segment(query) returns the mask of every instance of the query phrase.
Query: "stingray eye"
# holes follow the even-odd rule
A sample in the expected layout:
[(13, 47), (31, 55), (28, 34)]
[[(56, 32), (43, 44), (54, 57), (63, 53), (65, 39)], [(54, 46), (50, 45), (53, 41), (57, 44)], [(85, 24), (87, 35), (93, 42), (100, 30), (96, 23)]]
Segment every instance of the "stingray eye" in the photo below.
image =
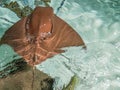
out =
[(45, 33), (40, 33), (40, 36), (42, 40), (44, 40), (50, 37), (51, 33), (52, 32), (43, 32)]
[[(25, 29), (28, 30), (30, 29), (29, 25), (31, 20), (31, 16), (30, 14), (27, 18), (25, 25)], [(27, 32), (28, 34), (28, 31)]]
[(48, 32), (48, 35), (51, 35), (51, 32)]

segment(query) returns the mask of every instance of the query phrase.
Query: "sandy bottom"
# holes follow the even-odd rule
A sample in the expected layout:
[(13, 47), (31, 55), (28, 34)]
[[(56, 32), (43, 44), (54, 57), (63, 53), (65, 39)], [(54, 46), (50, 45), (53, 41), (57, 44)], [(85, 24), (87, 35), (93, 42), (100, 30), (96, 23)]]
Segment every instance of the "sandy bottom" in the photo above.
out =
[(0, 79), (0, 90), (54, 90), (52, 89), (53, 81), (54, 81), (51, 77), (36, 69), (33, 70), (33, 68), (28, 66), (26, 66), (28, 67), (24, 70), (16, 73), (12, 75), (10, 75), (5, 78)]

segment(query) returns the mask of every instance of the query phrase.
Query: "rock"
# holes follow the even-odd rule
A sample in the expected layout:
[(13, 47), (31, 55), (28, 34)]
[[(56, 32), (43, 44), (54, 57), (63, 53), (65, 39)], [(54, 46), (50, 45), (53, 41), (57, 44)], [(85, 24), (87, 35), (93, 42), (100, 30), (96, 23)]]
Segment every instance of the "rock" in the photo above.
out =
[(12, 74), (8, 76), (5, 78), (0, 79), (0, 90), (53, 90), (52, 87), (54, 81), (51, 77), (36, 69), (31, 68), (33, 67), (28, 66), (23, 70), (14, 74)]

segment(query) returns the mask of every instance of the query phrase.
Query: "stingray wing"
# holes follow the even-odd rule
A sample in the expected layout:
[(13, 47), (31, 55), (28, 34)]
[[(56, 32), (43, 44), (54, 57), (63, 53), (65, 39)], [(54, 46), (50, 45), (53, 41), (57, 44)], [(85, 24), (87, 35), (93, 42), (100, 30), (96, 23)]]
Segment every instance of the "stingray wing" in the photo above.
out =
[(45, 41), (44, 48), (46, 46), (50, 52), (52, 50), (57, 50), (64, 47), (75, 46), (81, 46), (79, 45), (85, 46), (85, 43), (84, 42), (80, 36), (74, 29), (61, 19), (55, 15), (53, 18), (53, 27), (52, 34), (51, 38), (50, 38)]
[(27, 45), (26, 41), (24, 40), (26, 39), (25, 32), (25, 28), (26, 18), (24, 18), (22, 19), (16, 23), (6, 31), (4, 35), (1, 39), (0, 45), (1, 44), (7, 44), (11, 46), (16, 52), (18, 52), (22, 50), (24, 51), (24, 49)]
[(14, 50), (16, 52), (25, 59), (28, 63), (32, 63), (33, 66), (33, 59), (35, 56), (35, 52), (36, 54), (35, 49), (35, 45), (29, 43), (26, 36), (25, 23), (26, 25), (26, 18), (24, 18), (22, 19), (16, 23), (6, 31), (4, 35), (1, 40), (0, 44), (7, 44), (11, 46)]

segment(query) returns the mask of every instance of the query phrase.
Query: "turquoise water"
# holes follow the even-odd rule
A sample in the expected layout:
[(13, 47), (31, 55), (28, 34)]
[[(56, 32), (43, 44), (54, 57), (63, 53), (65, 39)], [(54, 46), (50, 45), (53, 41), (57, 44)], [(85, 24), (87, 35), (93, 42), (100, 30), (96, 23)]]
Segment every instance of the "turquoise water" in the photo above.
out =
[[(54, 89), (55, 90), (61, 90), (63, 86), (68, 84), (70, 80), (73, 75), (77, 75), (79, 79), (79, 82), (75, 85), (75, 90), (120, 90), (120, 0), (64, 0), (64, 3), (62, 3), (62, 0), (53, 0), (48, 4), (54, 8), (54, 12), (68, 23), (79, 33), (85, 42), (88, 50), (84, 50), (80, 47), (78, 47), (64, 48), (68, 51), (62, 54), (64, 55), (58, 55), (54, 57), (47, 60), (41, 64), (36, 66), (38, 67), (37, 68), (46, 73), (54, 78), (55, 78)], [(13, 24), (9, 22), (2, 19), (1, 18), (6, 18), (10, 21), (15, 22), (20, 19), (12, 12), (7, 9), (3, 9), (1, 6), (0, 8), (0, 37), (3, 37), (2, 36), (7, 29), (8, 28)], [(10, 56), (12, 57), (13, 50), (9, 48), (11, 47), (6, 46), (2, 46), (0, 48), (0, 55), (1, 69), (4, 65), (4, 63), (7, 63), (13, 60), (6, 57)], [(34, 7), (33, 2), (35, 0), (32, 0), (32, 2), (22, 2), (25, 0), (22, 0), (18, 2), (21, 4), (19, 5), (23, 6), (27, 4), (32, 7)], [(9, 49), (6, 52), (6, 47)], [(6, 12), (9, 11), (9, 14)], [(2, 14), (1, 13), (6, 13), (4, 14), (6, 15)], [(66, 56), (67, 58), (63, 57)]]

